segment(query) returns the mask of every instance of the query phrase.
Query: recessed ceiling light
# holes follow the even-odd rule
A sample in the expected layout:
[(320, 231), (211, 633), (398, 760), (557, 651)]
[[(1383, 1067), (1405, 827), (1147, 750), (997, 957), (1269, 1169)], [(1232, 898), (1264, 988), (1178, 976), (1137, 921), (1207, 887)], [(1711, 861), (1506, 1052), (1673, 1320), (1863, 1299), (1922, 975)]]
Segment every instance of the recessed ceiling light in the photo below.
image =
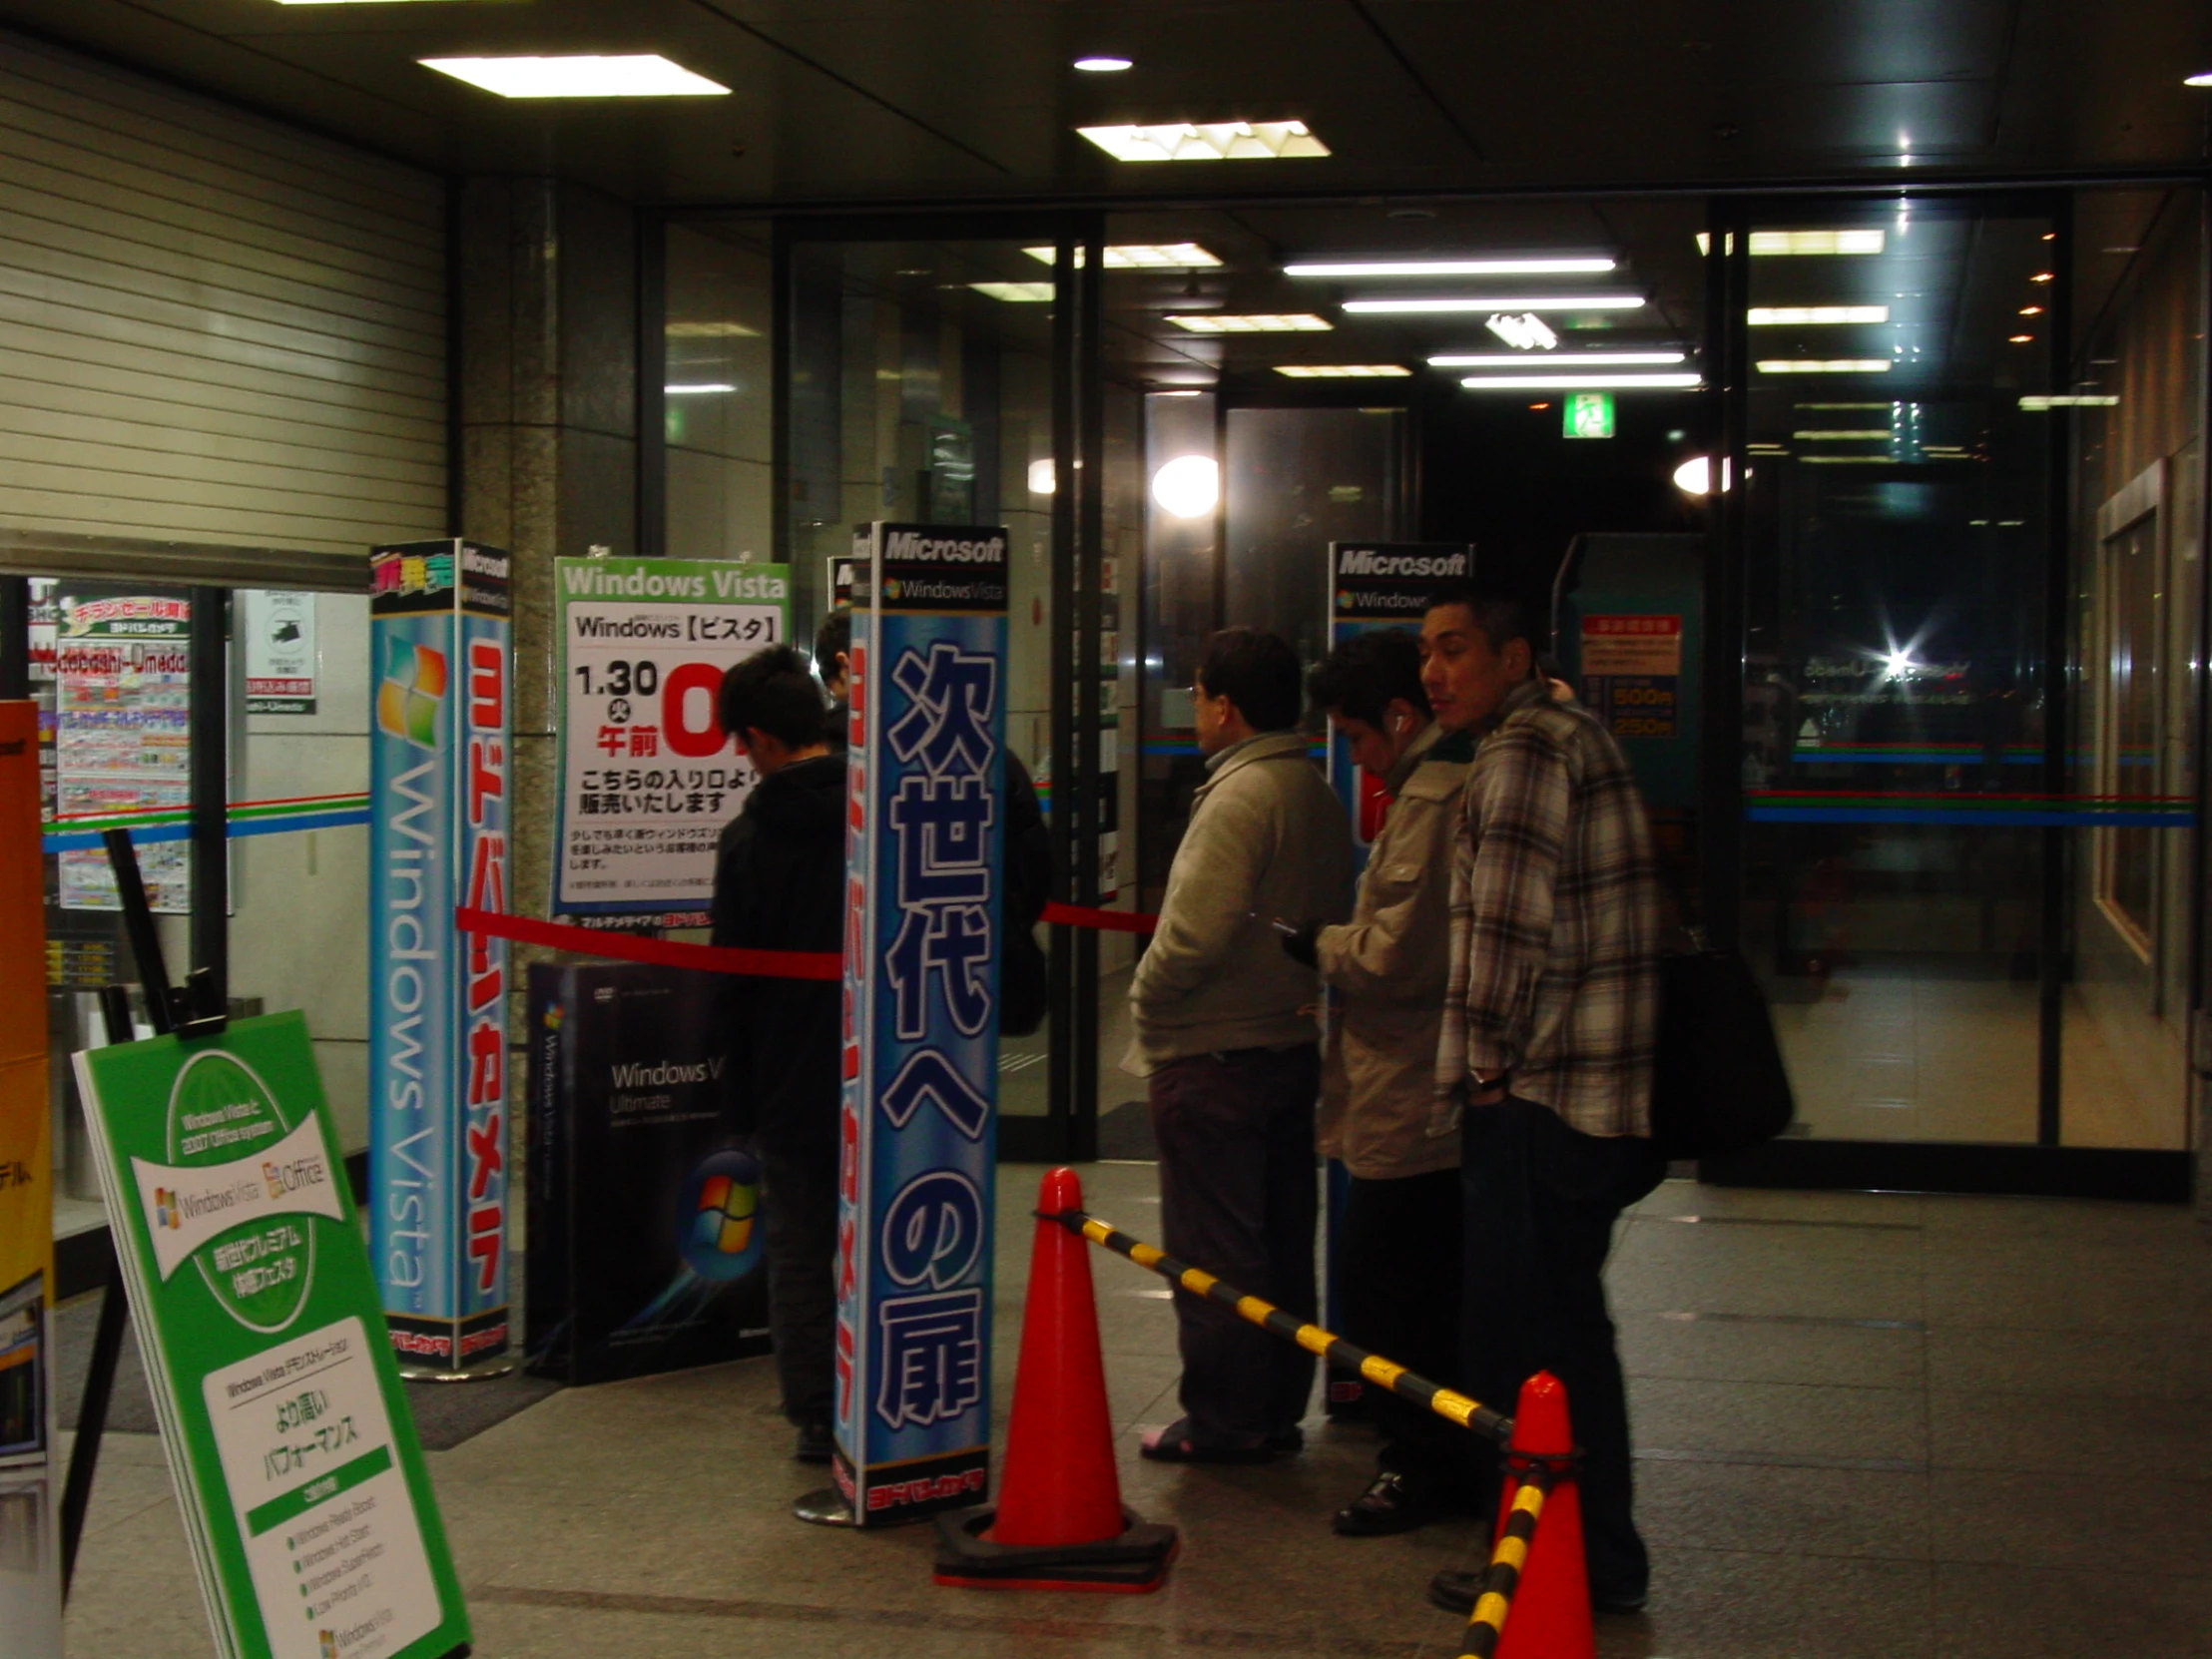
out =
[(2019, 396), (2017, 404), (2022, 411), (2041, 411), (2059, 407), (2106, 407), (2118, 405), (2121, 400), (2117, 394), (2066, 394), (2034, 395)]
[(1133, 60), (1111, 55), (1093, 55), (1074, 60), (1072, 68), (1087, 73), (1117, 73), (1126, 71), (1133, 67)]
[(2009, 343), (2030, 343), (2034, 337), (2031, 333), (2020, 333), (2008, 336)]
[(1773, 326), (1819, 324), (1859, 324), (1888, 322), (1891, 310), (1885, 305), (1829, 305), (1825, 306), (1777, 306), (1751, 307), (1746, 316), (1750, 326)]
[(1050, 302), (1055, 296), (1055, 283), (1048, 281), (983, 281), (966, 284), (969, 288), (996, 300), (1021, 303)]
[(1278, 364), (1274, 370), (1285, 377), (1302, 378), (1403, 377), (1411, 374), (1411, 370), (1402, 364)]
[(2054, 273), (2044, 272), (2031, 275), (2028, 280), (2038, 283), (2046, 283), (2054, 280)]
[[(1845, 230), (1753, 231), (1749, 238), (1749, 253), (1755, 257), (1847, 255), (1879, 255), (1885, 251), (1887, 233), (1880, 229)], [(1701, 255), (1710, 252), (1710, 236), (1700, 232), (1695, 239)]]
[(425, 67), (508, 99), (568, 99), (727, 96), (729, 88), (692, 72), (656, 54), (614, 56), (426, 58), (418, 61)]
[(1199, 333), (1223, 333), (1329, 331), (1334, 325), (1320, 316), (1305, 313), (1273, 314), (1259, 313), (1251, 314), (1199, 313), (1195, 314), (1168, 314), (1166, 320), (1188, 331)]
[(2042, 314), (2045, 307), (2038, 305), (2027, 305), (2019, 308), (2018, 314), (2022, 316), (2032, 316)]
[(1475, 367), (1532, 367), (1561, 362), (1579, 366), (1664, 365), (1684, 362), (1686, 354), (1679, 350), (1653, 351), (1453, 354), (1432, 355), (1425, 359), (1430, 366), (1448, 368)]
[(1850, 359), (1762, 359), (1755, 364), (1759, 372), (1773, 374), (1796, 373), (1877, 373), (1889, 371), (1894, 366), (1891, 358)]
[(1489, 317), (1484, 324), (1488, 331), (1518, 351), (1549, 350), (1558, 346), (1557, 334), (1533, 313), (1500, 313)]
[(731, 393), (740, 389), (733, 383), (723, 382), (669, 384), (664, 386), (664, 394), (669, 395), (698, 395)]
[(1454, 298), (1363, 299), (1347, 300), (1342, 308), (1350, 314), (1375, 314), (1461, 313), (1487, 311), (1572, 311), (1639, 308), (1647, 302), (1638, 294), (1522, 295)]
[(1327, 157), (1332, 151), (1300, 121), (1286, 121), (1081, 127), (1076, 132), (1118, 160), (1129, 162), (1210, 161), (1236, 159), (1287, 159)]
[(1457, 276), (1606, 274), (1616, 269), (1616, 262), (1608, 257), (1563, 256), (1499, 259), (1434, 260), (1291, 264), (1283, 268), (1286, 276), (1297, 277)]
[(1471, 390), (1500, 389), (1574, 389), (1578, 388), (1661, 389), (1688, 389), (1702, 384), (1702, 376), (1695, 372), (1662, 373), (1609, 372), (1600, 370), (1464, 377), (1461, 386)]
[[(721, 320), (669, 321), (663, 331), (668, 338), (708, 338), (759, 337), (759, 330), (734, 321)], [(305, 0), (285, 0), (285, 3), (305, 3)]]
[[(1108, 270), (1131, 269), (1181, 270), (1217, 268), (1224, 262), (1194, 242), (1169, 245), (1111, 245), (1104, 248), (1103, 267)], [(1030, 257), (1046, 264), (1055, 263), (1056, 250), (1048, 246), (1033, 246), (1022, 251)], [(1083, 269), (1087, 250), (1079, 245), (1074, 251), (1074, 268)]]

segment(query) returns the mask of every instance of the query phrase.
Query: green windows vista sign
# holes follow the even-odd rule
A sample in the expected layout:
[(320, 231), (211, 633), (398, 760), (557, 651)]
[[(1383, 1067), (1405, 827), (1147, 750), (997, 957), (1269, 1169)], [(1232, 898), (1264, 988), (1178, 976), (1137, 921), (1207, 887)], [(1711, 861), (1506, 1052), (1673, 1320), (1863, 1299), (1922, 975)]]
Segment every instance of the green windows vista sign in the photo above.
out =
[(80, 1053), (75, 1061), (141, 1348), (219, 1649), (226, 1659), (442, 1659), (467, 1650), (467, 1620), (329, 1122), (303, 1019), (292, 1012), (232, 1022), (221, 1035), (188, 1040), (167, 1036)]

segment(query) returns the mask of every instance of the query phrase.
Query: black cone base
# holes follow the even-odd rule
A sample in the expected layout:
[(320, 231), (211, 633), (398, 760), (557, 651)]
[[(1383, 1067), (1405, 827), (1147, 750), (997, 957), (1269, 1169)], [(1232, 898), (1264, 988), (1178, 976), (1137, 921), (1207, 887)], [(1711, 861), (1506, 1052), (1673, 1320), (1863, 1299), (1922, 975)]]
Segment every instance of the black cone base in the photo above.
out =
[(980, 1505), (942, 1513), (936, 1519), (938, 1547), (933, 1579), (937, 1584), (973, 1588), (1048, 1589), (1110, 1593), (1146, 1593), (1161, 1587), (1180, 1546), (1174, 1526), (1142, 1522), (1131, 1510), (1123, 1509), (1125, 1529), (1118, 1537), (1090, 1544), (1058, 1546), (1017, 1546), (993, 1543), (982, 1536), (996, 1519), (996, 1505)]

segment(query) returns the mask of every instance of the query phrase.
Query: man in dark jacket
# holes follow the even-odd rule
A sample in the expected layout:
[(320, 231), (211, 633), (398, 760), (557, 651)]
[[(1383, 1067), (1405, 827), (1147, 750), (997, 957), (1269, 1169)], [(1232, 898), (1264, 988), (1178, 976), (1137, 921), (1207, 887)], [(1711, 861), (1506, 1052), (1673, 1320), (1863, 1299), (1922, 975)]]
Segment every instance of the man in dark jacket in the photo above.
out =
[[(825, 981), (725, 976), (722, 999), (738, 1121), (753, 1133), (764, 1165), (771, 1324), (787, 1417), (799, 1428), (797, 1457), (826, 1463), (832, 1446), (835, 1228), (837, 1215), (840, 985)], [(740, 815), (723, 829), (718, 846), (712, 941), (715, 945), (820, 952), (841, 949), (846, 760), (826, 743), (826, 709), (804, 657), (788, 646), (762, 651), (727, 672), (720, 691), (720, 719), (760, 776)]]

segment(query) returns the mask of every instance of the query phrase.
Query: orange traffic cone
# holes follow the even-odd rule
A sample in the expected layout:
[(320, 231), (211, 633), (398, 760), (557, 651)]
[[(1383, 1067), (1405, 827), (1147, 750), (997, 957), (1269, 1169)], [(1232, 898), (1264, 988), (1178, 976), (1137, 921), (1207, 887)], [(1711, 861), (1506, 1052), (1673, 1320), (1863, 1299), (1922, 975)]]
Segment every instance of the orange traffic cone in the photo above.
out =
[(1533, 1464), (1546, 1464), (1559, 1473), (1538, 1517), (1525, 1564), (1518, 1577), (1494, 1659), (1595, 1659), (1595, 1642), (1577, 1486), (1571, 1464), (1573, 1445), (1565, 1386), (1554, 1377), (1540, 1371), (1522, 1385), (1515, 1414), (1497, 1530), (1501, 1536), (1522, 1476)]
[(1035, 1588), (1141, 1593), (1159, 1588), (1179, 1546), (1174, 1527), (1143, 1523), (1121, 1505), (1087, 1242), (1051, 1217), (1084, 1207), (1078, 1178), (1072, 1170), (1057, 1167), (1043, 1177), (1005, 1461), (998, 1502), (939, 1515), (935, 1582), (966, 1587)]

